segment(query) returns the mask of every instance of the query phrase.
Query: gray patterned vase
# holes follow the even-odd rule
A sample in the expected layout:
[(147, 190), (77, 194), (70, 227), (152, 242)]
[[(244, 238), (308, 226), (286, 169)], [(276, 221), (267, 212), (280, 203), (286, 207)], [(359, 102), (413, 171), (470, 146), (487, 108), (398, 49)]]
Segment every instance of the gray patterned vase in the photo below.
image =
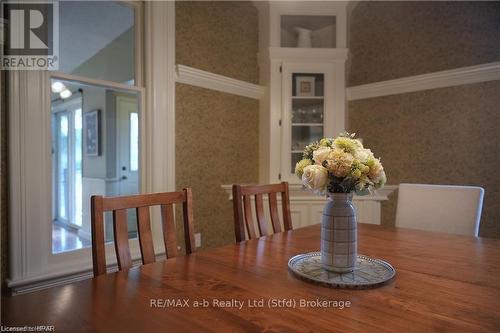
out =
[(328, 201), (324, 208), (323, 212), (321, 234), (321, 263), (326, 270), (337, 272), (339, 273), (350, 272), (354, 270), (357, 257), (357, 228), (356, 213), (352, 201), (352, 193), (329, 193)]

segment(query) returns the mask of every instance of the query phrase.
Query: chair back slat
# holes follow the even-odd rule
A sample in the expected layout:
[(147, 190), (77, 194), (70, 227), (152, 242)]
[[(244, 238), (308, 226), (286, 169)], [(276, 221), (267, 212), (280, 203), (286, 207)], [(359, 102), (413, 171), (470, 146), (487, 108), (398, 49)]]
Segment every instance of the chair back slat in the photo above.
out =
[(291, 216), (290, 205), (289, 192), (288, 183), (283, 183), (285, 184), (283, 192), (281, 193), (282, 201), (282, 210), (285, 230), (289, 230), (293, 229)]
[(95, 277), (106, 273), (106, 262), (104, 236), (104, 212), (113, 211), (113, 226), (115, 250), (119, 269), (124, 270), (132, 266), (128, 236), (128, 226), (127, 209), (135, 209), (137, 216), (137, 231), (143, 264), (154, 262), (155, 258), (149, 208), (151, 206), (160, 206), (162, 217), (162, 227), (167, 258), (178, 256), (173, 204), (183, 204), (183, 212), (185, 243), (187, 255), (195, 251), (194, 236), (194, 222), (192, 206), (193, 199), (191, 189), (187, 188), (178, 192), (160, 193), (115, 197), (91, 196), (92, 247), (93, 269)]
[(256, 238), (257, 237), (253, 220), (252, 212), (251, 201), (249, 196), (244, 196), (243, 198), (244, 206), (245, 220), (248, 234), (250, 239)]
[(150, 211), (148, 206), (137, 208), (138, 235), (141, 252), (142, 263), (145, 264), (155, 262), (155, 257), (150, 222)]
[(255, 197), (255, 205), (256, 213), (258, 224), (259, 231), (261, 236), (266, 236), (268, 235), (267, 226), (267, 221), (264, 214), (263, 203), (263, 199), (262, 194), (256, 194)]
[(166, 256), (168, 258), (177, 257), (177, 243), (176, 238), (175, 227), (174, 212), (173, 205), (169, 204), (161, 205), (161, 211), (163, 228), (164, 244), (165, 244)]
[(281, 228), (280, 221), (278, 213), (277, 198), (277, 194), (274, 192), (268, 194), (269, 200), (269, 205), (270, 215), (274, 233), (278, 233), (281, 232)]
[[(264, 213), (264, 206), (263, 202), (264, 194), (268, 194), (270, 215), (272, 227), (274, 232), (281, 232), (281, 225), (277, 205), (277, 193), (281, 193), (284, 231), (287, 231), (292, 229), (288, 189), (288, 183), (282, 182), (281, 184), (259, 185), (242, 186), (237, 184), (233, 184), (233, 206), (235, 230), (235, 235), (238, 242), (245, 240), (245, 226), (248, 233), (248, 238), (251, 239), (264, 236), (269, 235), (268, 228), (268, 223)], [(258, 226), (258, 235), (254, 226), (251, 203), (252, 197), (254, 195), (256, 215)]]
[(241, 186), (235, 184), (232, 189), (233, 195), (233, 208), (235, 233), (236, 241), (239, 242), (246, 240), (245, 233), (244, 220), (242, 207), (242, 203)]
[(129, 243), (128, 238), (127, 215), (127, 210), (125, 209), (113, 210), (113, 229), (115, 241), (115, 247), (116, 251), (119, 270), (129, 269), (132, 265), (132, 262), (130, 254)]
[(184, 220), (184, 228), (185, 232), (184, 233), (186, 248), (186, 253), (189, 254), (193, 253), (195, 250), (194, 229), (193, 220), (193, 210), (192, 206), (193, 202), (192, 197), (192, 192), (189, 187), (186, 191), (186, 200), (183, 204), (183, 214), (186, 218)]
[(92, 229), (91, 227), (92, 248), (93, 270), (94, 276), (96, 276), (107, 273), (106, 272), (105, 249), (104, 238), (103, 206), (103, 200), (102, 196), (93, 196), (91, 199), (91, 221)]

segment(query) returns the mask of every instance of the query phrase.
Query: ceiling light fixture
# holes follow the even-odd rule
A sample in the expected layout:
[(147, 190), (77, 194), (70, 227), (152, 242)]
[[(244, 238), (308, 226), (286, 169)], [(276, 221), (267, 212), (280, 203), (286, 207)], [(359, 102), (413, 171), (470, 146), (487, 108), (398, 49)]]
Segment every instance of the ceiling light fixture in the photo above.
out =
[(60, 92), (60, 96), (62, 99), (66, 99), (72, 96), (72, 92), (68, 89), (66, 88)]
[(55, 93), (60, 93), (67, 88), (66, 87), (61, 81), (54, 81), (51, 86), (52, 92)]

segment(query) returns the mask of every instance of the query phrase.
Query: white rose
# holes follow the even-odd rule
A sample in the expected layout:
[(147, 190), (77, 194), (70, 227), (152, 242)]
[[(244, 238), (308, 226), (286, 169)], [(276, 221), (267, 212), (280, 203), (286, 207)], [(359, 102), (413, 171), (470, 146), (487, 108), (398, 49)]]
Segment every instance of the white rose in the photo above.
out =
[(376, 159), (375, 158), (374, 163), (370, 169), (369, 174), (370, 179), (375, 183), (378, 183), (385, 175), (385, 173), (382, 165), (378, 159)]
[(381, 187), (385, 187), (384, 186), (387, 181), (387, 180), (386, 176), (385, 171), (382, 170), (382, 172), (379, 178), (375, 184), (375, 188), (378, 189), (383, 188)]
[(319, 148), (313, 152), (313, 160), (314, 160), (316, 164), (322, 165), (323, 161), (325, 161), (327, 158), (331, 150), (331, 148), (327, 147), (321, 147)]
[(323, 191), (328, 183), (328, 173), (327, 169), (320, 165), (310, 165), (305, 167), (303, 171), (302, 180), (303, 184), (309, 188), (314, 191)]
[(371, 158), (373, 158), (373, 154), (370, 149), (360, 148), (361, 149), (357, 149), (354, 153), (354, 157), (361, 161), (359, 162), (365, 163)]

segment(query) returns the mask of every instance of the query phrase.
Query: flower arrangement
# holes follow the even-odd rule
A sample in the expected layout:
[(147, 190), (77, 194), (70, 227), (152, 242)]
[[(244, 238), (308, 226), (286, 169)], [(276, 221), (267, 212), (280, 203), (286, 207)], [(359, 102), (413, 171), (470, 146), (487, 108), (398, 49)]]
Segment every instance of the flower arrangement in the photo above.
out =
[(304, 186), (318, 194), (333, 193), (349, 193), (354, 192), (359, 195), (363, 195), (368, 194), (371, 188), (382, 188), (386, 182), (386, 176), (382, 165), (379, 159), (375, 158), (370, 149), (364, 148), (361, 142), (355, 138), (355, 134), (343, 133), (336, 138), (324, 138), (305, 147), (303, 154), (303, 159), (296, 164), (295, 171), (296, 175), (302, 180)]

